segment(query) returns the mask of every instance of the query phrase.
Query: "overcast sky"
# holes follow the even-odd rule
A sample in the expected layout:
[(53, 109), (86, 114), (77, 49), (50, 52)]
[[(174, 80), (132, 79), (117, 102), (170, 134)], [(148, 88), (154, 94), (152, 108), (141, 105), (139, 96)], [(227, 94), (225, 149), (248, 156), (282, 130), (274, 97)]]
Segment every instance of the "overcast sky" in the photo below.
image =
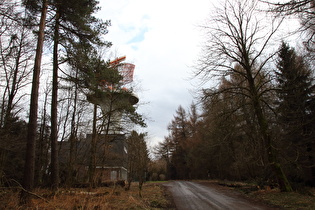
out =
[(135, 72), (135, 80), (140, 83), (141, 89), (137, 91), (141, 105), (139, 108), (139, 112), (146, 115), (149, 119), (147, 122), (148, 126), (143, 132), (148, 132), (149, 136), (149, 145), (151, 146), (157, 142), (162, 141), (167, 134), (167, 126), (173, 118), (174, 113), (180, 104), (186, 109), (188, 109), (193, 100), (193, 95), (190, 91), (194, 89), (190, 80), (193, 64), (196, 60), (200, 52), (201, 38), (201, 32), (197, 25), (204, 21), (209, 13), (211, 2), (208, 0), (196, 0), (192, 1), (172, 0), (100, 0), (101, 11), (99, 15), (105, 20), (111, 20), (112, 25), (106, 38), (113, 43), (111, 50), (112, 54), (118, 56), (127, 55), (127, 61), (136, 65)]

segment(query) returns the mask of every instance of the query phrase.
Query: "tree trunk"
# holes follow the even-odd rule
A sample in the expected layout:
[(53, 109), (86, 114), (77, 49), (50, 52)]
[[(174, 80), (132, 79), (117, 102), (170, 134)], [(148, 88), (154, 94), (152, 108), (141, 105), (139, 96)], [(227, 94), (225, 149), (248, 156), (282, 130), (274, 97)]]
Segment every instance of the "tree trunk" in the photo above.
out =
[(42, 112), (40, 129), (39, 130), (39, 138), (38, 140), (39, 146), (37, 146), (38, 150), (38, 156), (37, 160), (36, 169), (37, 174), (35, 174), (36, 184), (43, 184), (44, 178), (44, 174), (46, 173), (46, 169), (48, 165), (48, 150), (49, 150), (48, 146), (47, 131), (47, 127), (48, 127), (46, 119), (47, 119), (47, 112), (46, 107), (47, 109), (48, 92), (46, 92), (45, 95), (44, 100), (44, 104)]
[(264, 143), (268, 159), (269, 164), (270, 164), (273, 171), (274, 172), (281, 190), (283, 191), (290, 192), (292, 191), (292, 188), (280, 164), (277, 159), (275, 150), (274, 149), (273, 150), (271, 137), (268, 131), (268, 124), (263, 112), (262, 108), (254, 81), (251, 71), (246, 70), (249, 84), (249, 87), (251, 92), (253, 108), (254, 108), (258, 123), (260, 130)]
[(59, 9), (57, 8), (55, 20), (56, 20), (55, 25), (54, 38), (53, 59), (53, 75), (52, 92), (51, 113), (51, 186), (53, 190), (57, 190), (57, 189), (59, 185), (59, 173), (58, 152), (58, 126), (57, 121), (58, 91), (58, 55), (59, 33), (59, 22), (60, 16)]
[(91, 143), (90, 156), (89, 174), (89, 182), (91, 187), (95, 187), (96, 182), (95, 181), (96, 160), (96, 153), (97, 135), (96, 123), (97, 119), (97, 106), (98, 105), (94, 104), (93, 119), (93, 127)]
[[(77, 132), (76, 125), (76, 117), (78, 90), (78, 85), (79, 84), (75, 83), (74, 96), (73, 103), (73, 109), (71, 123), (71, 133), (69, 138), (70, 144), (69, 158), (69, 162), (67, 174), (67, 178), (66, 183), (68, 187), (72, 186), (73, 182), (74, 161), (75, 155), (75, 148)], [(76, 75), (75, 77), (77, 80), (77, 75), (78, 71), (76, 71)]]
[[(48, 4), (47, 0), (43, 0), (42, 5), (42, 9), (40, 22), (38, 36), (36, 53), (35, 57), (35, 61), (33, 73), (32, 90), (31, 92), (30, 111), (28, 127), (27, 139), (26, 154), (24, 171), (23, 184), (23, 188), (28, 191), (32, 191), (34, 184), (35, 159), (35, 150), (36, 134), (37, 126), (38, 104), (38, 100), (39, 80), (43, 47), (44, 39), (44, 32), (46, 21), (46, 16)], [(27, 194), (24, 190), (21, 194), (21, 202), (24, 203), (28, 196), (28, 192)]]
[(21, 40), (19, 46), (16, 46), (18, 50), (16, 55), (15, 62), (15, 68), (13, 73), (13, 77), (11, 87), (9, 93), (8, 102), (5, 117), (4, 124), (4, 128), (6, 129), (10, 127), (11, 121), (12, 116), (11, 116), (13, 108), (13, 101), (16, 94), (18, 83), (17, 78), (19, 70), (19, 65), (21, 57), (21, 53), (22, 45), (24, 37), (24, 30), (22, 31)]

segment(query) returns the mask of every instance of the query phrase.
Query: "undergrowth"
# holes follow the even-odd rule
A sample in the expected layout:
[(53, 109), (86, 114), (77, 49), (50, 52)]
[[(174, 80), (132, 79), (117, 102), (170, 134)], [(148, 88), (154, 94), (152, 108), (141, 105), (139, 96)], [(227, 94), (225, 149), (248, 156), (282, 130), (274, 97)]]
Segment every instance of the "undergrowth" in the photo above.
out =
[(161, 185), (154, 183), (148, 183), (143, 186), (142, 197), (139, 196), (138, 186), (135, 182), (129, 191), (125, 191), (125, 189), (121, 187), (105, 187), (92, 189), (84, 188), (59, 189), (57, 193), (53, 194), (47, 189), (37, 189), (33, 191), (36, 196), (32, 196), (30, 204), (27, 206), (19, 206), (19, 192), (17, 189), (3, 188), (0, 191), (0, 209), (62, 209), (66, 210), (93, 209), (104, 209), (108, 210), (115, 209), (171, 209), (171, 203), (166, 199), (164, 189)]

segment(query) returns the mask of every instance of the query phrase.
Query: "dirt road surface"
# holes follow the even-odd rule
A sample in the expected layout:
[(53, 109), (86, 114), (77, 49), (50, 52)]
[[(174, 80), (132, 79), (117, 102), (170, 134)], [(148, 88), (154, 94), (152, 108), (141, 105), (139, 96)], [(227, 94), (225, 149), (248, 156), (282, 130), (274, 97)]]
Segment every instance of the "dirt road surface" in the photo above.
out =
[(237, 210), (259, 210), (276, 209), (274, 208), (268, 207), (261, 204), (258, 204), (243, 197), (239, 194), (223, 188), (223, 187), (212, 185), (207, 186), (195, 182), (185, 181), (173, 181), (166, 184), (165, 185), (171, 193), (173, 197), (176, 209), (181, 210), (203, 210), (222, 209), (226, 210), (230, 209)]

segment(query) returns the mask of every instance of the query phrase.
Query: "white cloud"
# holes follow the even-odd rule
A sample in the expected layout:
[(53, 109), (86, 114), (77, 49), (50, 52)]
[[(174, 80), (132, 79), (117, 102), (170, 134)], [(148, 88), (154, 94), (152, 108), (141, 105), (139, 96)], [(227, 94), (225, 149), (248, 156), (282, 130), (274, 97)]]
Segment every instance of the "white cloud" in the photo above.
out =
[(192, 69), (189, 68), (197, 58), (200, 50), (199, 46), (201, 38), (200, 32), (197, 26), (200, 22), (206, 19), (210, 8), (210, 0), (204, 0), (187, 1), (173, 0), (117, 0), (113, 1), (107, 0), (100, 0), (100, 5), (102, 9), (98, 15), (103, 19), (111, 19), (112, 25), (105, 39), (113, 43), (113, 50), (118, 52), (118, 55), (127, 55), (127, 60), (135, 64), (135, 77), (141, 81), (141, 86), (145, 91), (138, 93), (141, 101), (150, 102), (146, 105), (140, 107), (140, 112), (149, 113), (152, 122), (148, 122), (148, 132), (153, 142), (160, 141), (167, 135), (167, 125), (172, 119), (176, 109), (181, 105), (186, 108), (190, 105), (193, 99), (188, 90), (192, 88), (188, 80)]

